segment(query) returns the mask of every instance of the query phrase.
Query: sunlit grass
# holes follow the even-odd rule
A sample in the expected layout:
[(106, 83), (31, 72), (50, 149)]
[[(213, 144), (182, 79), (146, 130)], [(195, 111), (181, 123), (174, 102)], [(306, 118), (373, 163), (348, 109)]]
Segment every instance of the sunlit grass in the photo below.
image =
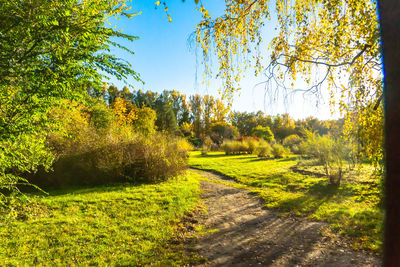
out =
[(152, 264), (166, 266), (185, 264), (183, 248), (171, 244), (171, 240), (175, 235), (175, 227), (184, 214), (192, 210), (198, 202), (199, 192), (199, 182), (195, 173), (189, 172), (188, 174), (169, 181), (153, 185), (124, 185), (108, 187), (99, 187), (77, 190), (54, 191), (48, 196), (29, 196), (32, 203), (27, 208), (15, 212), (16, 219), (7, 219), (3, 218), (0, 222), (0, 256), (2, 265), (61, 265), (65, 266), (74, 265), (120, 265), (135, 266)]
[[(289, 168), (297, 164), (296, 157), (292, 157), (281, 159), (260, 160), (256, 155), (225, 156), (222, 152), (210, 153), (206, 156), (201, 156), (199, 152), (192, 152), (189, 162), (191, 166), (202, 169), (215, 171), (230, 177), (241, 183), (264, 199), (267, 208), (272, 208), (300, 216), (308, 216), (309, 218), (329, 222), (333, 230), (351, 238), (354, 248), (364, 248), (379, 252), (382, 246), (382, 231), (383, 211), (379, 206), (380, 202), (379, 178), (365, 177), (366, 172), (358, 172), (358, 177), (355, 173), (348, 181), (344, 181), (338, 188), (329, 185), (328, 178), (305, 175), (291, 171)], [(371, 183), (361, 183), (372, 179), (376, 179)]]

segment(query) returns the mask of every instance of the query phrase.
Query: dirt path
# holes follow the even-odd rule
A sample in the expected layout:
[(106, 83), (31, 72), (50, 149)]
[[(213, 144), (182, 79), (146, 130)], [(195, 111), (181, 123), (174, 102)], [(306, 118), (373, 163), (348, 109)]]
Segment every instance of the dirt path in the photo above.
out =
[[(213, 182), (203, 181), (202, 186), (204, 203), (208, 213), (200, 216), (199, 224), (204, 226), (206, 233), (200, 235), (191, 242), (192, 250), (208, 260), (197, 266), (342, 266), (380, 266), (381, 262), (378, 258), (365, 252), (355, 251), (349, 247), (348, 243), (340, 238), (329, 236), (322, 234), (327, 227), (326, 223), (311, 221), (305, 218), (297, 218), (279, 217), (279, 213), (265, 209), (261, 201), (245, 190), (239, 189)], [(203, 171), (197, 171), (210, 180), (223, 180), (223, 177)]]

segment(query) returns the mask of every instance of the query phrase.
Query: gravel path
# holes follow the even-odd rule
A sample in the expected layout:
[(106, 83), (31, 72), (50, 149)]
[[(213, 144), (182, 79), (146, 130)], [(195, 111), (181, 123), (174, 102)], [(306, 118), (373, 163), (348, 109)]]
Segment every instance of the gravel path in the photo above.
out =
[[(353, 250), (346, 241), (334, 235), (323, 234), (328, 225), (322, 222), (315, 222), (305, 218), (279, 216), (278, 212), (268, 210), (263, 207), (262, 201), (245, 190), (239, 189), (213, 182), (219, 180), (228, 181), (222, 177), (205, 171), (197, 171), (202, 175), (212, 181), (202, 181), (203, 199), (207, 214), (199, 215), (198, 223), (206, 229), (205, 234), (200, 234), (191, 241), (191, 250), (208, 260), (204, 263), (199, 263), (198, 266), (342, 266), (381, 266), (381, 261), (375, 256), (366, 252)], [(230, 179), (229, 183), (236, 183)]]

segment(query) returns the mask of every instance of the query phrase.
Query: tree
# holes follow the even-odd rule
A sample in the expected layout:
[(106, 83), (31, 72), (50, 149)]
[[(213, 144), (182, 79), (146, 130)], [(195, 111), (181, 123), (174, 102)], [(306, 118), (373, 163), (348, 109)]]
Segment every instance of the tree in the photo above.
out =
[(211, 122), (213, 115), (213, 111), (215, 106), (215, 102), (214, 97), (209, 95), (205, 95), (202, 99), (204, 108), (203, 107), (204, 126), (205, 133), (208, 133), (210, 130)]
[(294, 133), (295, 126), (294, 121), (289, 115), (290, 114), (284, 113), (286, 114), (279, 115), (275, 117), (273, 123), (272, 130), (276, 139), (282, 140), (286, 137)]
[(238, 136), (238, 133), (237, 128), (225, 122), (216, 122), (211, 125), (211, 130), (210, 135), (213, 142), (219, 145), (223, 144), (224, 139), (232, 139), (237, 136)]
[[(239, 83), (243, 68), (255, 68), (256, 74), (263, 72), (266, 77), (266, 90), (271, 90), (270, 82), (274, 82), (277, 88), (286, 93), (290, 91), (320, 95), (322, 90), (327, 89), (330, 93), (332, 106), (338, 105), (339, 109), (347, 118), (345, 127), (348, 135), (354, 135), (358, 124), (365, 124), (365, 133), (360, 136), (370, 158), (377, 162), (382, 160), (383, 115), (382, 104), (382, 73), (380, 40), (375, 0), (307, 0), (297, 1), (277, 0), (273, 1), (259, 0), (246, 1), (238, 0), (226, 0), (225, 14), (214, 19), (203, 5), (200, 9), (204, 20), (196, 28), (196, 40), (202, 48), (206, 74), (211, 72), (208, 63), (212, 53), (216, 54), (219, 66), (218, 76), (224, 80), (224, 96), (229, 99), (240, 89)], [(270, 61), (265, 64), (262, 59), (262, 36), (261, 31), (266, 21), (271, 18), (273, 8), (276, 12), (278, 33), (270, 44)], [(307, 88), (294, 89), (294, 82), (300, 79), (308, 84)], [(310, 78), (312, 73), (319, 76), (314, 79)], [(252, 55), (255, 60), (248, 60)]]
[(253, 128), (257, 127), (257, 122), (254, 113), (240, 112), (233, 112), (230, 117), (230, 120), (233, 126), (237, 127), (239, 132), (242, 136), (251, 136)]
[(154, 103), (154, 105), (153, 109), (155, 109), (157, 114), (156, 127), (157, 125), (158, 130), (165, 131), (167, 131), (171, 133), (175, 133), (178, 129), (178, 127), (175, 110), (174, 111), (173, 105), (173, 101), (170, 96), (170, 92), (168, 91), (164, 91), (157, 99)]
[(255, 127), (252, 132), (253, 132), (253, 135), (258, 137), (261, 138), (262, 138), (268, 142), (272, 141), (274, 139), (274, 135), (268, 126), (264, 127), (260, 125), (259, 125)]
[[(14, 188), (21, 178), (17, 175), (23, 172), (35, 171), (40, 165), (50, 166), (52, 155), (47, 152), (42, 144), (44, 133), (55, 128), (48, 122), (48, 111), (64, 98), (77, 99), (91, 88), (102, 88), (103, 80), (112, 75), (120, 79), (125, 79), (129, 76), (139, 81), (139, 75), (131, 69), (131, 65), (109, 53), (112, 46), (132, 52), (118, 43), (116, 37), (134, 41), (136, 37), (124, 34), (111, 27), (107, 27), (105, 22), (111, 17), (132, 16), (124, 0), (28, 0), (26, 1), (3, 1), (0, 5), (0, 52), (0, 187)], [(38, 157), (31, 150), (36, 150)]]
[(191, 96), (190, 97), (190, 108), (192, 115), (193, 127), (194, 133), (196, 138), (199, 138), (201, 133), (202, 133), (202, 118), (203, 108), (204, 108), (202, 99), (200, 95), (196, 94)]
[(227, 108), (224, 103), (221, 99), (216, 99), (215, 102), (214, 109), (213, 107), (213, 112), (214, 116), (212, 121), (215, 122), (225, 122), (229, 111), (230, 110), (228, 106)]

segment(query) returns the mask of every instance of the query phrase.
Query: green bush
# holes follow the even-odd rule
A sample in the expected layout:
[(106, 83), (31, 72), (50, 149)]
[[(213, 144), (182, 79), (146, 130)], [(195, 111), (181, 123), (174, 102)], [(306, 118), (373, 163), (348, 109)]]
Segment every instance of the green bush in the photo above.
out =
[(224, 140), (228, 139), (232, 139), (239, 135), (238, 132), (237, 128), (225, 122), (216, 122), (211, 125), (210, 130), (211, 128), (210, 136), (211, 134), (211, 139), (218, 145), (222, 144)]
[(221, 147), (224, 152), (228, 155), (235, 154), (243, 154), (250, 153), (251, 149), (249, 143), (245, 141), (225, 141), (222, 145)]
[(332, 138), (327, 135), (321, 136), (315, 133), (306, 131), (306, 137), (307, 137), (306, 141), (302, 143), (302, 149), (304, 149), (305, 153), (309, 158), (318, 160), (319, 163), (323, 166), (325, 173), (329, 178), (331, 185), (339, 185), (342, 179), (344, 172), (344, 165), (346, 162), (346, 146), (342, 140)]
[(258, 141), (256, 139), (252, 138), (248, 138), (244, 141), (247, 143), (248, 150), (247, 151), (248, 154), (253, 154), (253, 153), (255, 149), (258, 145)]
[(274, 144), (272, 147), (272, 148), (271, 152), (274, 158), (281, 158), (289, 154), (288, 148), (287, 150), (284, 146), (283, 146), (279, 144)]
[(303, 140), (297, 135), (295, 134), (293, 134), (287, 137), (283, 140), (283, 145), (287, 147), (291, 150), (292, 153), (297, 154), (301, 154), (301, 150), (299, 146)]
[(213, 145), (213, 141), (208, 137), (204, 139), (202, 148), (201, 150), (201, 154), (203, 155), (207, 155), (210, 150), (211, 150), (211, 146)]
[(258, 157), (266, 158), (271, 156), (271, 153), (272, 149), (268, 142), (260, 142), (260, 144), (256, 147), (255, 152), (256, 153)]

